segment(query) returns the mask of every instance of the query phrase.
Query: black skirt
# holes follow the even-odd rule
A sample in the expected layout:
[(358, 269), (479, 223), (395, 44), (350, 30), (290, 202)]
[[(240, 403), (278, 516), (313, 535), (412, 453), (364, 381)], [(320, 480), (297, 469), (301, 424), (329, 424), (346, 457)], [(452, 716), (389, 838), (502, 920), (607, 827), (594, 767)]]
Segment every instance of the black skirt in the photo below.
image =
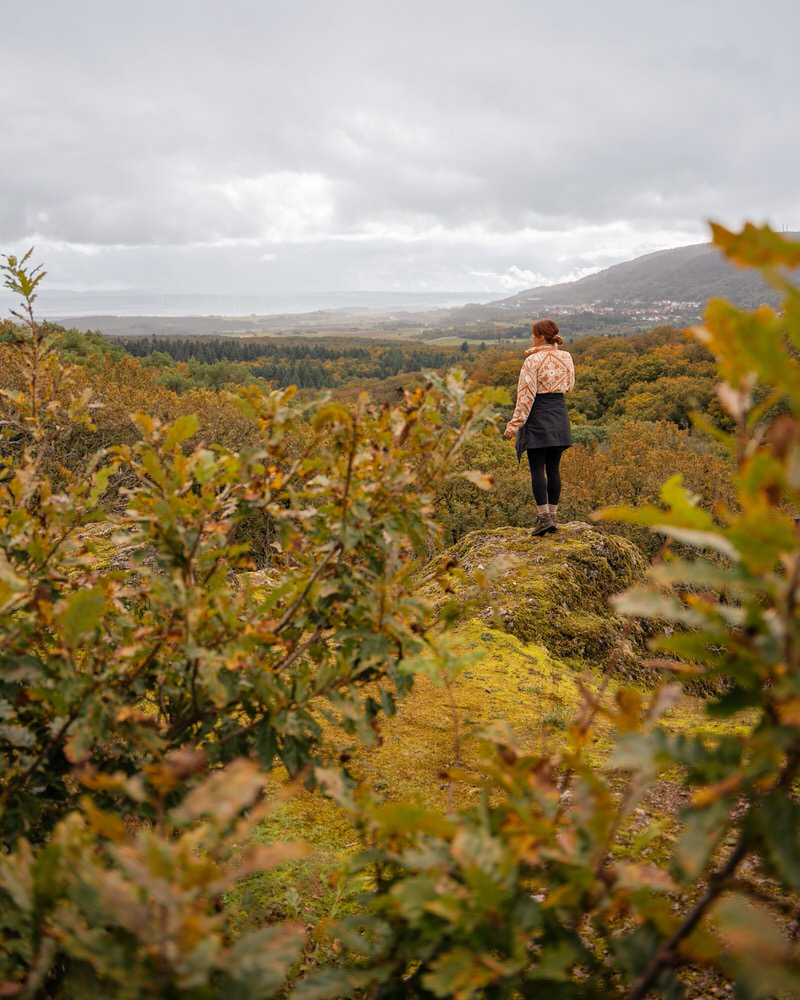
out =
[(534, 402), (525, 424), (518, 430), (516, 438), (516, 452), (519, 461), (523, 452), (534, 449), (559, 447), (568, 449), (573, 443), (568, 415), (563, 393), (540, 393), (535, 396)]

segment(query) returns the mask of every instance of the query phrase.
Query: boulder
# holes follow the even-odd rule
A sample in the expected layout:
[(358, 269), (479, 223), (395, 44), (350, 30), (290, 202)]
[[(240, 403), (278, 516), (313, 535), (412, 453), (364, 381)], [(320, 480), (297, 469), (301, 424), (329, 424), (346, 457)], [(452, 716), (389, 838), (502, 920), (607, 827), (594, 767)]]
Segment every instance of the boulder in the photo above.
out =
[(625, 538), (583, 522), (560, 524), (557, 532), (534, 538), (530, 529), (513, 527), (471, 532), (426, 567), (420, 577), (420, 589), (439, 614), (451, 614), (456, 607), (462, 620), (475, 619), (511, 634), (523, 642), (542, 645), (550, 655), (580, 668), (598, 666), (642, 681), (648, 673), (643, 663), (649, 630), (637, 621), (629, 621), (614, 613), (608, 599), (644, 578), (648, 564), (638, 548)]

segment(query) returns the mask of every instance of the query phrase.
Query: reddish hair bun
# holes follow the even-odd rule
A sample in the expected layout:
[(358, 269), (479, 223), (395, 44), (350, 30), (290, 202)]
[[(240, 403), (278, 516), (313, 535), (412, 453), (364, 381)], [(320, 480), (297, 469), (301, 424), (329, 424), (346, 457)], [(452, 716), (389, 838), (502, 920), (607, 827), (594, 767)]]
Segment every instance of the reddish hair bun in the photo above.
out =
[(544, 339), (547, 343), (559, 345), (564, 342), (559, 333), (559, 328), (554, 320), (548, 318), (538, 320), (532, 324), (532, 334)]

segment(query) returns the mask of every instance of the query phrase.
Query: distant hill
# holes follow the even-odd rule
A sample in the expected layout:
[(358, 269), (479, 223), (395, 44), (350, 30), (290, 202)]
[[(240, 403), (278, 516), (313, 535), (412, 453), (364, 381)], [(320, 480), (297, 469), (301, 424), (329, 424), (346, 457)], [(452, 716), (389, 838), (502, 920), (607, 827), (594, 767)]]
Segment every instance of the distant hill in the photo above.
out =
[[(742, 306), (753, 307), (769, 299), (775, 302), (776, 296), (773, 290), (766, 286), (755, 271), (733, 267), (712, 244), (697, 244), (652, 253), (611, 267), (573, 282), (528, 290), (503, 301), (503, 305), (534, 302), (588, 306), (600, 302), (638, 302), (649, 304), (665, 300), (703, 303), (713, 296), (723, 296)], [(800, 234), (789, 234), (797, 238)]]
[[(745, 308), (752, 308), (762, 303), (777, 304), (778, 294), (764, 283), (757, 272), (732, 266), (712, 244), (697, 244), (652, 253), (611, 267), (573, 282), (533, 288), (494, 302), (450, 311), (449, 318), (456, 323), (460, 321), (467, 326), (483, 323), (521, 322), (547, 314), (564, 317), (565, 332), (572, 336), (608, 328), (608, 332), (630, 332), (660, 323), (683, 325), (700, 320), (706, 302), (712, 297), (723, 297)], [(789, 237), (799, 239), (800, 233), (789, 233)]]

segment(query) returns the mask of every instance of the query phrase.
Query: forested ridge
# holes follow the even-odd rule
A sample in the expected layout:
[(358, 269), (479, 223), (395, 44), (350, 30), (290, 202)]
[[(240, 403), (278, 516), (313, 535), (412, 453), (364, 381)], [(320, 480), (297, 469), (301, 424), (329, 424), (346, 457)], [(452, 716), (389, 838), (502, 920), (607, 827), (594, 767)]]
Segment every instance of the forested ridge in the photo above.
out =
[[(452, 364), (457, 355), (453, 350), (377, 344), (369, 346), (350, 342), (294, 343), (262, 341), (258, 342), (241, 338), (209, 338), (205, 339), (152, 337), (121, 340), (121, 346), (131, 355), (164, 365), (166, 355), (174, 362), (195, 362), (211, 365), (224, 361), (247, 362), (250, 375), (279, 386), (294, 384), (299, 388), (330, 388), (356, 378), (384, 378), (404, 372), (416, 372), (423, 368), (440, 369)], [(236, 370), (228, 369), (233, 377)]]
[[(592, 337), (572, 345), (579, 381), (570, 403), (577, 443), (565, 455), (561, 526), (554, 537), (532, 538), (530, 486), (501, 430), (511, 411), (521, 352), (492, 348), (429, 352), (383, 346), (275, 344), (274, 356), (174, 359), (166, 350), (135, 357), (114, 341), (37, 322), (35, 303), (44, 272), (27, 256), (0, 265), (20, 305), (0, 331), (0, 994), (34, 1000), (111, 997), (210, 998), (494, 998), (701, 997), (733, 992), (744, 1000), (800, 994), (800, 482), (800, 292), (782, 275), (800, 263), (800, 245), (750, 225), (739, 235), (714, 227), (715, 243), (737, 264), (758, 268), (782, 296), (782, 308), (744, 311), (717, 299), (691, 338), (667, 328), (624, 339)], [(258, 365), (307, 366), (312, 360), (343, 375), (323, 394), (255, 374)]]

